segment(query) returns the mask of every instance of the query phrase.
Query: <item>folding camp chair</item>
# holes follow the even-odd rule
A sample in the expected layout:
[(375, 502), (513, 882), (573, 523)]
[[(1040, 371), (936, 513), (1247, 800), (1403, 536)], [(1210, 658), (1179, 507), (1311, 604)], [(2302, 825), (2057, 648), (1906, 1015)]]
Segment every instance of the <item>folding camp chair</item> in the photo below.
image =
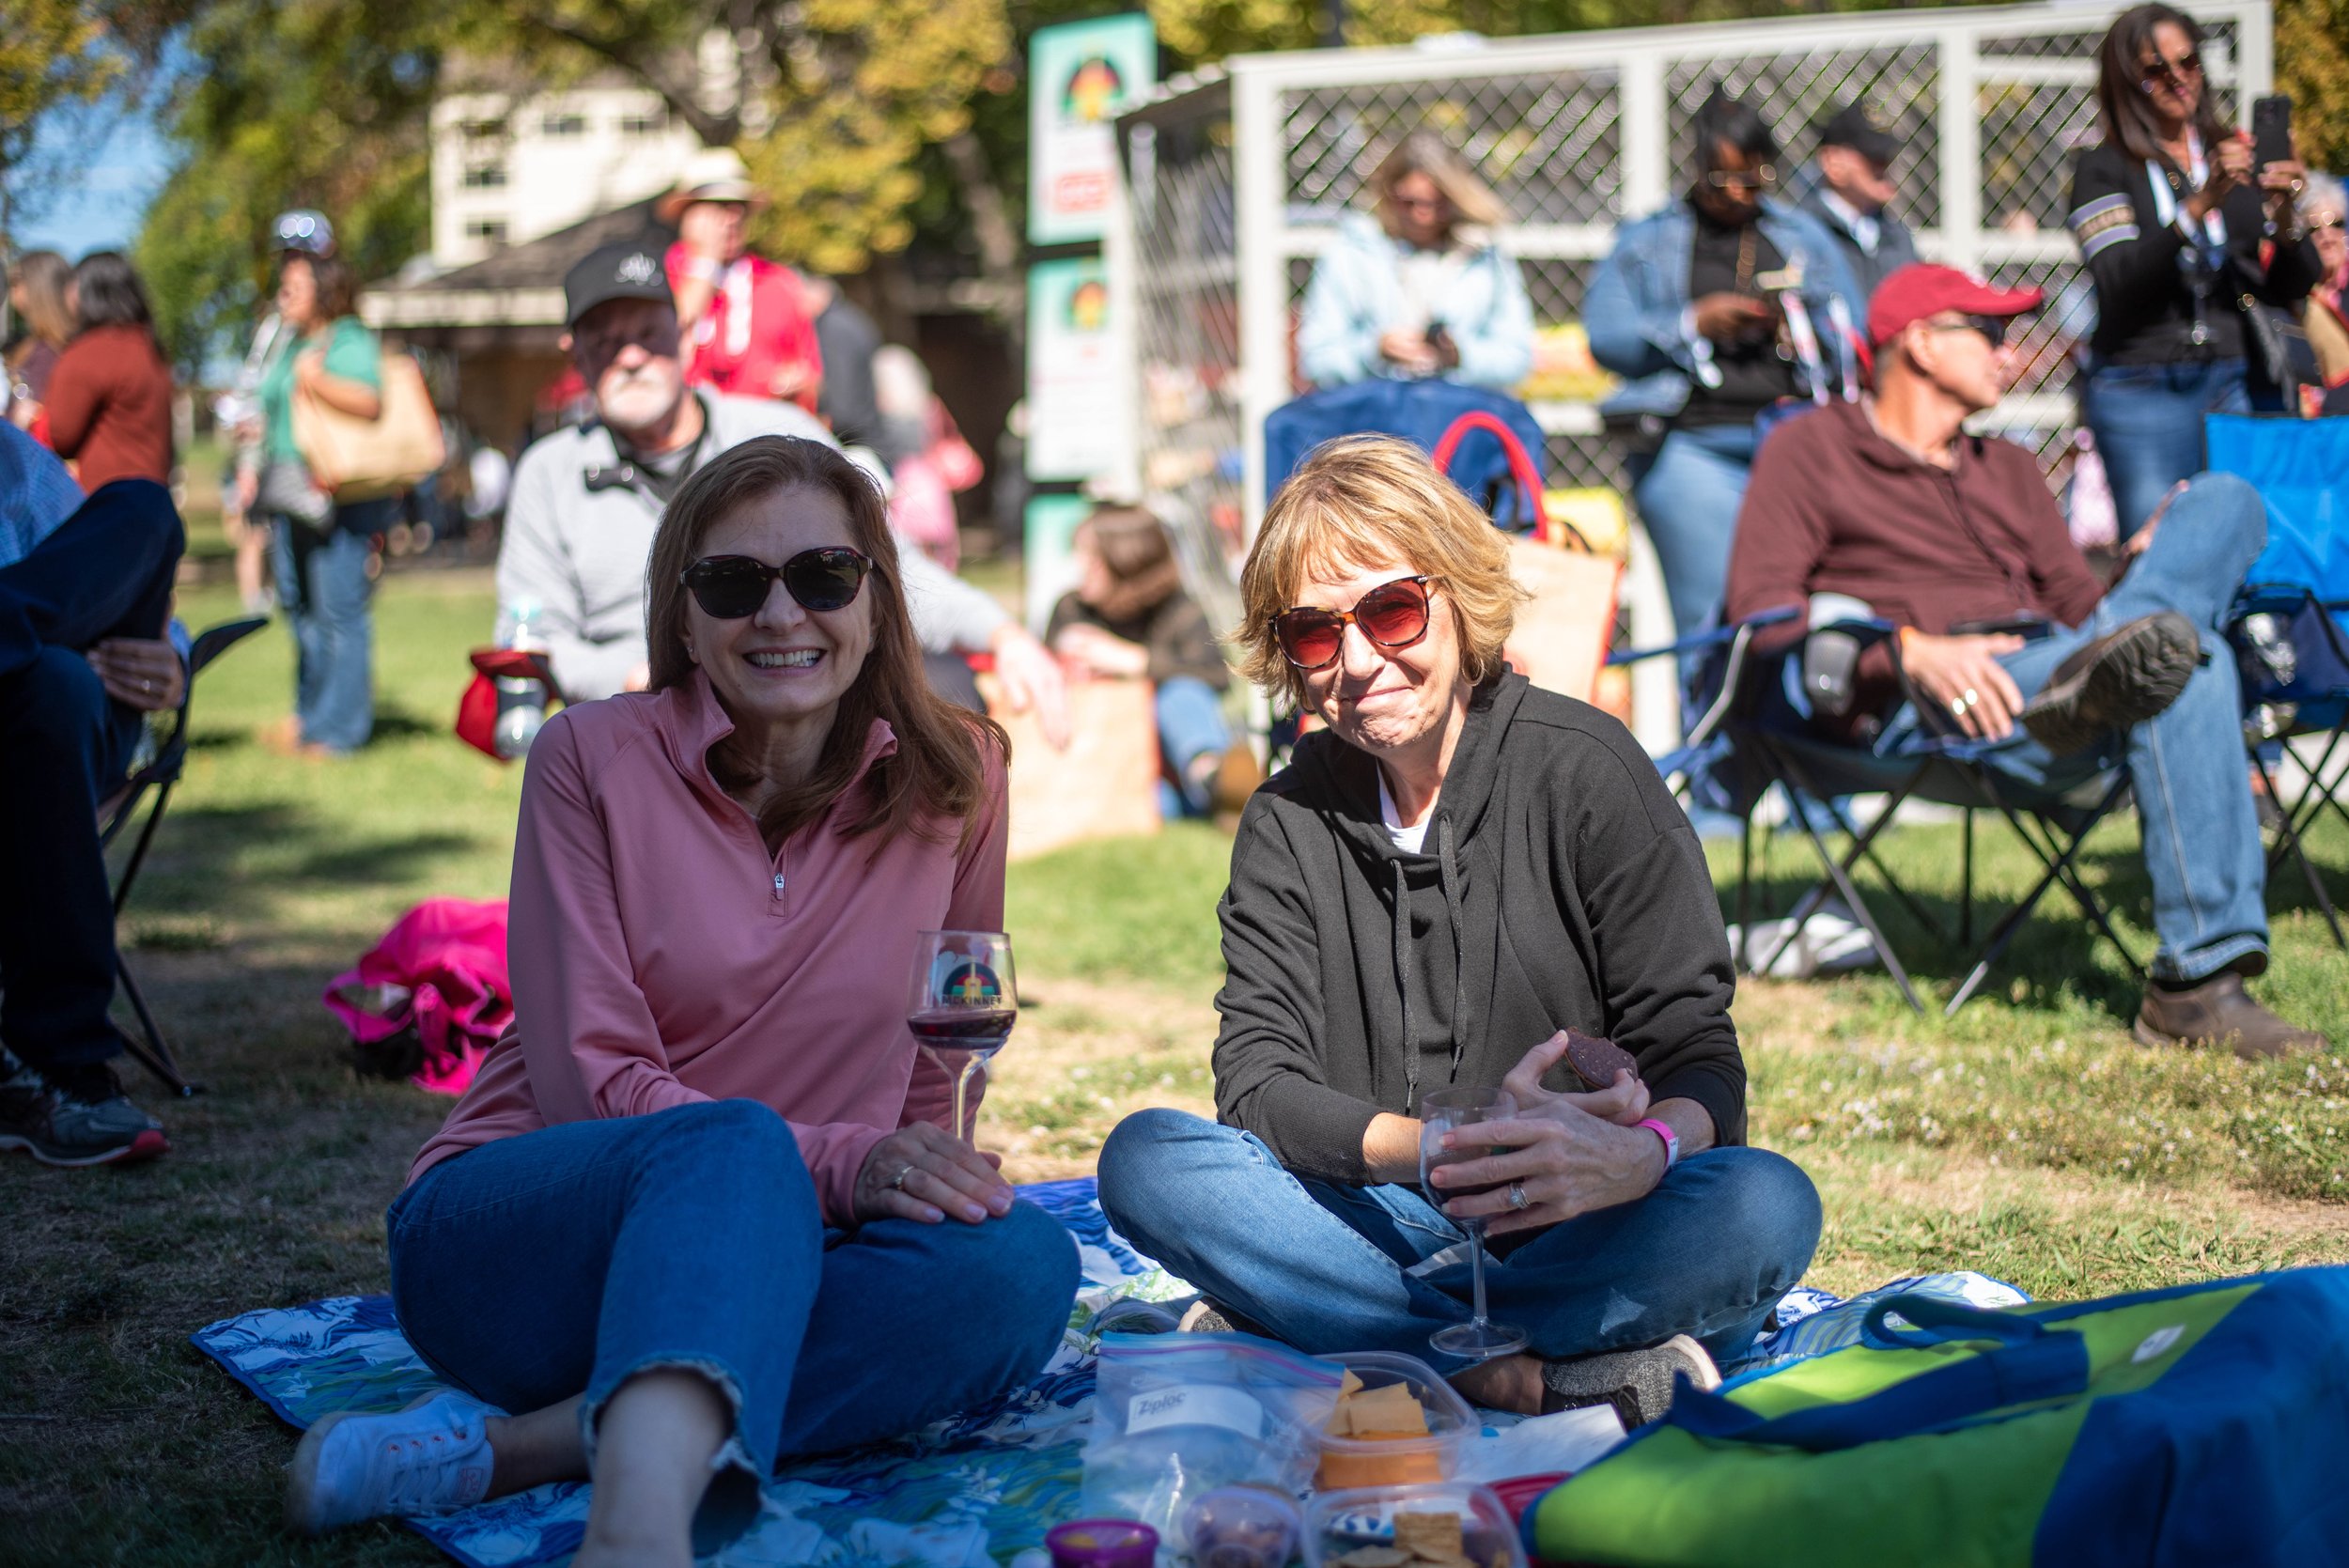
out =
[[(133, 821), (145, 815), (129, 856), (115, 881), (113, 903), (119, 920), (184, 768), (189, 742), (189, 717), (195, 682), (205, 669), (232, 644), (269, 624), (259, 616), (225, 623), (206, 629), (194, 640), (189, 652), (187, 685), (150, 757), (100, 808), (101, 847), (111, 847)], [(136, 1014), (145, 1039), (128, 1038), (130, 1053), (174, 1093), (184, 1097), (197, 1093), (200, 1086), (186, 1079), (126, 960), (117, 948), (117, 975), (123, 991)]]
[[(1945, 736), (1892, 756), (1819, 737), (1781, 692), (1781, 679), (1790, 653), (1756, 654), (1756, 633), (1799, 615), (1785, 608), (1662, 647), (1616, 654), (1611, 662), (1702, 653), (1698, 718), (1684, 747), (1657, 760), (1668, 780), (1710, 774), (1722, 783), (1743, 825), (1735, 901), (1740, 967), (1751, 973), (1768, 972), (1831, 893), (1842, 896), (1913, 1010), (1924, 1010), (1911, 979), (1853, 875), (1865, 861), (1893, 897), (1940, 940), (1963, 948), (1973, 940), (1974, 813), (1989, 809), (2003, 816), (2042, 864), (2042, 876), (1998, 923), (1943, 1010), (1950, 1017), (1971, 999), (2046, 893), (2060, 884), (2142, 983), (2144, 970), (2079, 873), (2078, 854), (2089, 833), (2127, 796), (2127, 770), (2115, 763), (2085, 789), (2051, 790), (2000, 772), (1987, 759), (2017, 740), (1984, 741)], [(1910, 799), (1951, 805), (1963, 810), (1960, 910), (1954, 933), (1904, 886), (1876, 852), (1877, 842)], [(1773, 784), (1796, 794), (1803, 803), (1788, 814), (1816, 855), (1823, 875), (1796, 899), (1780, 936), (1758, 959), (1753, 950), (1753, 855), (1757, 806)], [(1894, 629), (1881, 621), (1841, 621), (1810, 633), (1838, 632), (1866, 643), (1889, 636)], [(1887, 804), (1864, 828), (1852, 819), (1843, 799), (1880, 793)], [(1849, 842), (1838, 856), (1812, 816), (1822, 811)]]
[[(2305, 837), (2328, 808), (2349, 825), (2349, 809), (2341, 800), (2342, 785), (2349, 781), (2349, 753), (2342, 748), (2349, 719), (2349, 642), (2337, 616), (2349, 610), (2349, 601), (2324, 601), (2308, 588), (2292, 585), (2247, 585), (2234, 604), (2229, 634), (2241, 674), (2248, 749), (2274, 806), (2275, 841), (2268, 851), (2267, 874), (2271, 883), (2287, 860), (2296, 863), (2338, 946), (2349, 950), (2335, 902), (2306, 848)], [(2295, 738), (2323, 737), (2316, 762), (2301, 761), (2307, 781), (2297, 800), (2284, 799), (2276, 753)]]

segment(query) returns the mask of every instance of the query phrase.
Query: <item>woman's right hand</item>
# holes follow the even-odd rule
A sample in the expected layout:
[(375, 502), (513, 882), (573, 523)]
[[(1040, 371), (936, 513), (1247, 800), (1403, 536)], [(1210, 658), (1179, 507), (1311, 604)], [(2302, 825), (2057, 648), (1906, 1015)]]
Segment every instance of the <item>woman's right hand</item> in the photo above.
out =
[(1517, 1106), (1519, 1118), (1551, 1117), (1567, 1109), (1625, 1126), (1637, 1126), (1647, 1114), (1651, 1098), (1645, 1083), (1630, 1071), (1619, 1071), (1614, 1083), (1594, 1092), (1554, 1092), (1544, 1087), (1540, 1081), (1565, 1055), (1568, 1044), (1567, 1033), (1562, 1030), (1530, 1050), (1503, 1079), (1503, 1087)]
[(887, 1219), (903, 1219), (934, 1225), (949, 1216), (972, 1225), (1007, 1214), (1013, 1201), (1012, 1190), (1000, 1175), (1000, 1157), (976, 1149), (930, 1123), (917, 1123), (888, 1135), (875, 1145), (860, 1172), (853, 1188), (854, 1214), (860, 1223)]
[(2220, 140), (2208, 161), (2208, 173), (2203, 186), (2186, 200), (2185, 210), (2198, 222), (2207, 218), (2234, 188), (2253, 181), (2252, 147), (2248, 137), (2239, 133)]

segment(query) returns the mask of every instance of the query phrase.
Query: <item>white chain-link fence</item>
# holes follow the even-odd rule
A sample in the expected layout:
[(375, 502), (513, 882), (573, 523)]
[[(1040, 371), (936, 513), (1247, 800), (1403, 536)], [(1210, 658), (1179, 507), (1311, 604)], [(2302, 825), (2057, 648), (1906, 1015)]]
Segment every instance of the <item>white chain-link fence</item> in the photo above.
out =
[[(2034, 449), (2054, 485), (2068, 474), (2074, 417), (2072, 349), (2093, 309), (2063, 222), (2071, 153), (2093, 130), (2094, 48), (2120, 6), (2069, 4), (1862, 13), (1392, 48), (1238, 56), (1212, 79), (1178, 82), (1120, 120), (1131, 226), (1111, 249), (1120, 294), (1136, 315), (1143, 484), (1190, 537), (1191, 565), (1205, 569), (1215, 535), (1234, 544), (1263, 504), (1261, 421), (1299, 389), (1291, 351), (1295, 317), (1314, 259), (1388, 148), (1412, 129), (1438, 129), (1467, 154), (1512, 210), (1509, 235), (1541, 325), (1571, 323), (1617, 222), (1656, 210), (1684, 185), (1692, 153), (1690, 116), (1717, 81), (1766, 116), (1794, 167), (1816, 151), (1815, 123), (1855, 98), (1873, 103), (1902, 139), (1894, 210), (1913, 226), (1926, 256), (1981, 272), (2001, 286), (2036, 285), (2051, 301), (2021, 338), (2022, 374), (1986, 426)], [(2271, 81), (2271, 15), (2265, 0), (2196, 5), (2210, 38), (2202, 51), (2226, 119)], [(1587, 403), (1537, 402), (1553, 483), (1622, 486), (1622, 467)]]

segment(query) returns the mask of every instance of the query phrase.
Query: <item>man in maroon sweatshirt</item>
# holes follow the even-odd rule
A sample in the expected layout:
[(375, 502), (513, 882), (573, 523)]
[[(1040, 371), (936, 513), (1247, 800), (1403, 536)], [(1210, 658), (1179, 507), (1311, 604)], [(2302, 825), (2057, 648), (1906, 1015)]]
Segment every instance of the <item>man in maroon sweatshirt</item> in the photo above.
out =
[[(1888, 277), (1872, 301), (1867, 326), (1876, 363), (1873, 396), (1804, 413), (1774, 430), (1759, 454), (1735, 530), (1725, 612), (1733, 620), (1780, 607), (1855, 599), (1901, 629), (1859, 658), (1846, 715), (1815, 720), (1887, 754), (1949, 732), (2015, 742), (1985, 753), (1988, 764), (2030, 782), (2067, 788), (2125, 758), (2130, 766), (2160, 944), (2133, 1032), (2141, 1042), (2223, 1041), (2246, 1058), (2325, 1048), (2323, 1036), (2293, 1027), (2248, 998), (2242, 980), (2266, 969), (2265, 863), (2242, 741), (2239, 684), (2223, 629), (2233, 595), (2264, 544), (2264, 511), (2257, 493), (2237, 477), (2206, 472), (2174, 493), (2156, 521), (2131, 540), (2127, 573), (2108, 592), (2073, 545), (2031, 455), (2008, 442), (1966, 434), (1962, 422), (1998, 403), (2009, 377), (2008, 324), (2041, 302), (2038, 290), (2000, 291), (1951, 268), (1913, 264)], [(1803, 632), (1792, 624), (1763, 644), (1792, 644)], [(2007, 629), (2026, 620), (2049, 629), (2030, 640)]]

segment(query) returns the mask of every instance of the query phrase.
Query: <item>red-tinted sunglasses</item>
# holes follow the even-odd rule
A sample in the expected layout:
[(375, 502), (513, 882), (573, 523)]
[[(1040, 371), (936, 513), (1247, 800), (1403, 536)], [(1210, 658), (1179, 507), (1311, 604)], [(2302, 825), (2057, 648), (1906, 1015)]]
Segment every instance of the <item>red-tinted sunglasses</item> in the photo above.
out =
[(1367, 591), (1350, 611), (1341, 612), (1313, 607), (1294, 607), (1273, 617), (1273, 631), (1285, 658), (1295, 666), (1309, 671), (1323, 669), (1340, 658), (1346, 625), (1356, 625), (1374, 646), (1389, 652), (1415, 644), (1425, 633), (1429, 625), (1431, 579), (1423, 575), (1398, 579)]

